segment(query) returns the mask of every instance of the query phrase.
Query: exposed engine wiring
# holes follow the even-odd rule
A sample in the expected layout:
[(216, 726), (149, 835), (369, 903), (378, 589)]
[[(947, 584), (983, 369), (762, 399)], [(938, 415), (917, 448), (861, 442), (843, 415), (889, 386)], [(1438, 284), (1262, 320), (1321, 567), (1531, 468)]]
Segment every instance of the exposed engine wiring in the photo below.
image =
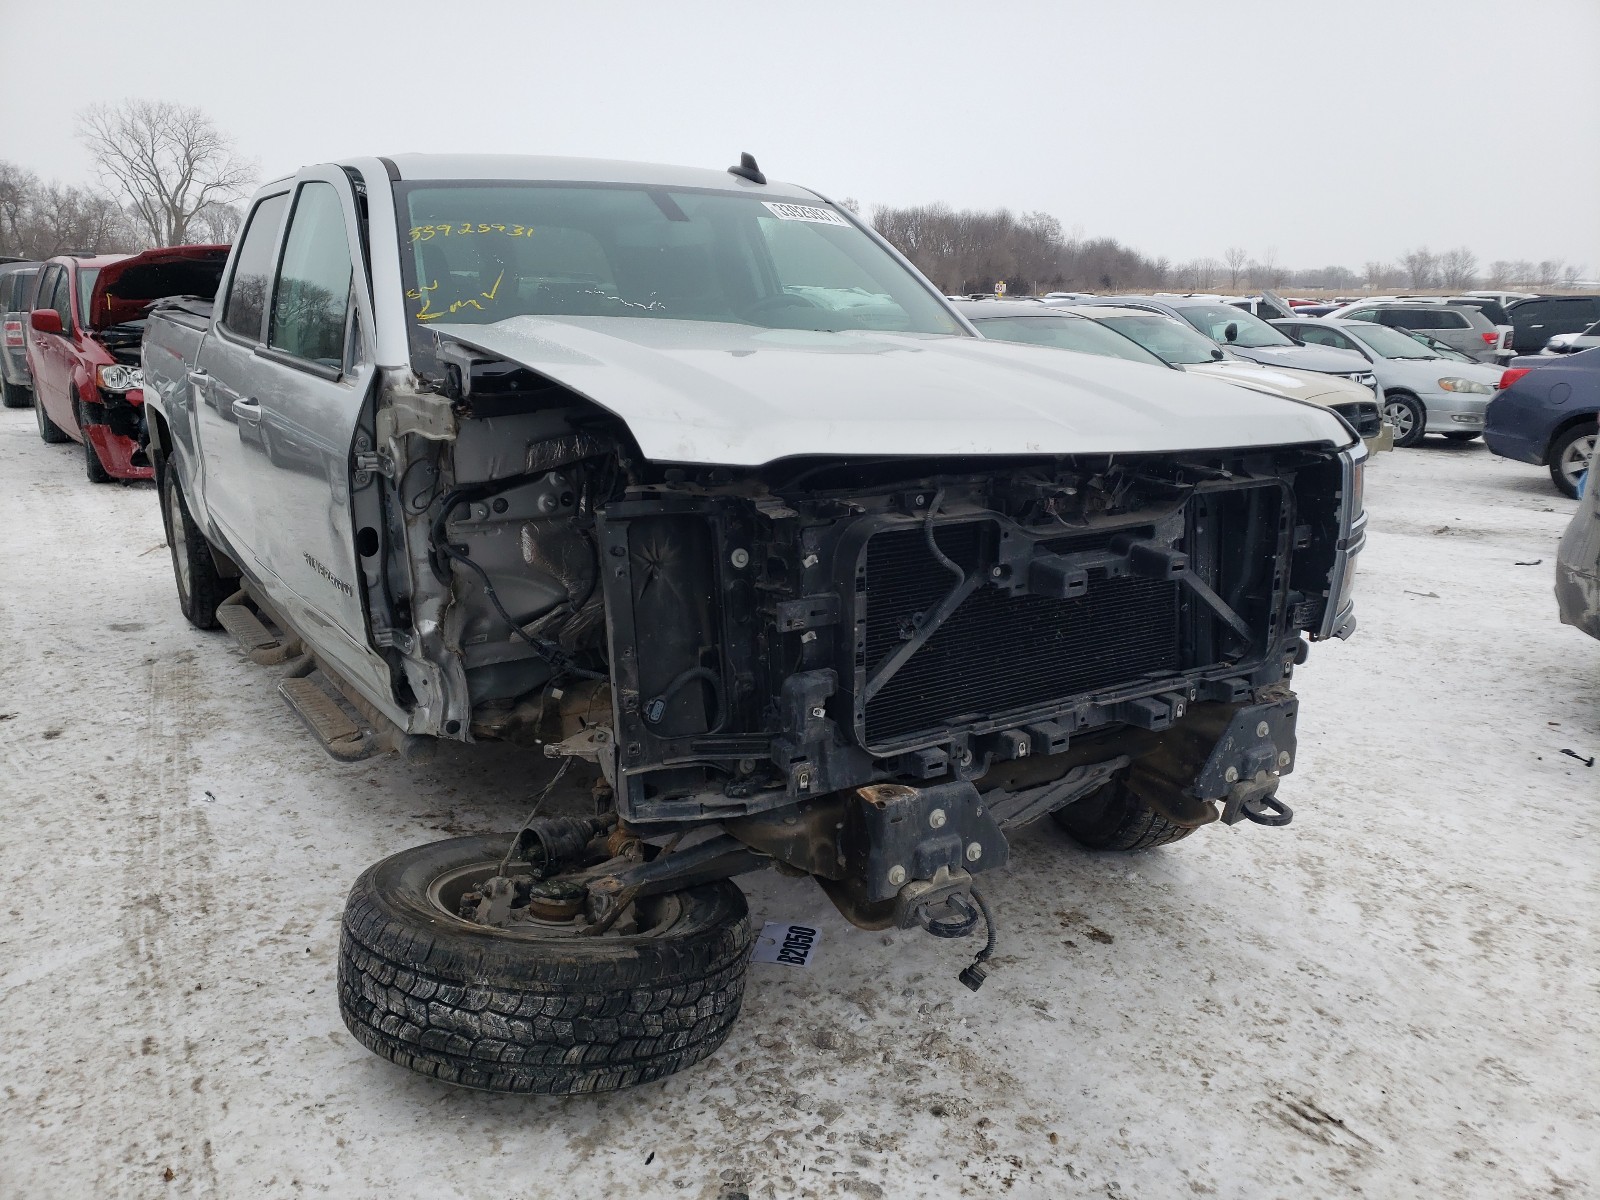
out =
[(691, 682), (698, 680), (708, 683), (713, 691), (716, 705), (716, 719), (705, 732), (716, 733), (723, 729), (729, 716), (721, 679), (709, 668), (696, 666), (685, 670), (678, 675), (655, 697), (644, 705), (646, 721), (654, 725), (661, 719), (659, 714), (652, 720), (651, 712), (657, 712), (664, 715), (666, 706), (676, 694)]

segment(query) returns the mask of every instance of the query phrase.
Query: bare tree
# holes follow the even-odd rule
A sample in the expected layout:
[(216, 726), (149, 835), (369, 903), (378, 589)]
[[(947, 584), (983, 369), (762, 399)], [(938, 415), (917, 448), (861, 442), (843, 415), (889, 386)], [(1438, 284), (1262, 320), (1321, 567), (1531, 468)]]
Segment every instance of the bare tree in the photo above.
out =
[(1468, 247), (1462, 246), (1445, 252), (1439, 256), (1439, 280), (1445, 288), (1462, 289), (1472, 286), (1477, 280), (1477, 258)]
[(95, 188), (41, 182), (35, 174), (10, 163), (0, 162), (0, 253), (29, 258), (43, 258), (67, 251), (118, 252), (137, 248), (138, 239), (114, 197)]
[(1384, 286), (1384, 280), (1387, 276), (1391, 268), (1386, 262), (1374, 260), (1365, 263), (1363, 269), (1365, 277), (1364, 287), (1369, 291), (1380, 289)]
[(1575, 289), (1580, 278), (1584, 272), (1584, 264), (1576, 263), (1568, 263), (1563, 266), (1560, 275), (1561, 286), (1568, 289)]
[(1411, 251), (1402, 257), (1401, 263), (1409, 279), (1411, 288), (1419, 290), (1434, 287), (1439, 263), (1438, 256), (1424, 246)]
[(1249, 260), (1248, 252), (1243, 247), (1231, 246), (1224, 251), (1223, 261), (1227, 268), (1229, 275), (1229, 287), (1237, 291)]
[(1541, 287), (1549, 287), (1554, 285), (1560, 276), (1563, 264), (1558, 260), (1541, 260), (1534, 269), (1534, 283)]
[(1503, 289), (1511, 282), (1514, 264), (1507, 260), (1495, 260), (1489, 264), (1485, 279), (1486, 285), (1492, 289)]
[(1253, 285), (1259, 288), (1276, 288), (1282, 286), (1286, 273), (1278, 262), (1276, 247), (1268, 247), (1261, 260), (1250, 264), (1249, 273)]
[(243, 222), (243, 210), (238, 205), (215, 202), (199, 210), (196, 214), (191, 229), (202, 241), (214, 244), (231, 244), (237, 237)]
[(90, 153), (102, 177), (126, 199), (130, 213), (142, 235), (155, 245), (177, 245), (189, 242), (196, 216), (210, 205), (240, 200), (257, 174), (257, 164), (238, 155), (231, 142), (201, 109), (169, 102), (132, 99), (114, 106), (97, 103), (78, 114), (78, 136)]

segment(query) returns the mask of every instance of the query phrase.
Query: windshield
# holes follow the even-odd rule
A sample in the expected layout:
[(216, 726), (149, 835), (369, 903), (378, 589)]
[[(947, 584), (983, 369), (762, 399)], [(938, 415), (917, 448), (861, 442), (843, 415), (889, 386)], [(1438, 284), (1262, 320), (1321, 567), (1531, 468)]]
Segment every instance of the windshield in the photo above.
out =
[(77, 273), (78, 324), (86, 329), (90, 324), (90, 302), (94, 284), (100, 272), (100, 268), (80, 268)]
[(710, 191), (515, 182), (462, 185), (402, 184), (407, 225), (402, 263), (414, 350), (427, 359), (432, 353), (423, 327), (437, 321), (489, 324), (514, 316), (627, 317), (736, 323), (766, 328), (826, 331), (869, 330), (958, 335), (965, 331), (923, 284), (878, 243), (829, 206)]
[(973, 317), (974, 323), (986, 338), (1046, 346), (1070, 351), (1123, 359), (1150, 365), (1164, 365), (1157, 357), (1126, 337), (1102, 327), (1092, 320), (1060, 314), (1033, 316)]
[(1431, 359), (1440, 357), (1436, 351), (1418, 339), (1398, 330), (1385, 326), (1372, 325), (1363, 327), (1344, 326), (1345, 332), (1365, 344), (1381, 357), (1389, 359)]
[[(1189, 324), (1217, 343), (1252, 348), (1295, 345), (1286, 336), (1255, 316), (1228, 304), (1184, 306), (1177, 310)], [(1229, 323), (1237, 326), (1237, 336), (1231, 343), (1224, 333)]]
[(1216, 345), (1184, 324), (1163, 315), (1140, 313), (1091, 318), (1126, 336), (1169, 363), (1186, 365), (1207, 364), (1218, 361)]

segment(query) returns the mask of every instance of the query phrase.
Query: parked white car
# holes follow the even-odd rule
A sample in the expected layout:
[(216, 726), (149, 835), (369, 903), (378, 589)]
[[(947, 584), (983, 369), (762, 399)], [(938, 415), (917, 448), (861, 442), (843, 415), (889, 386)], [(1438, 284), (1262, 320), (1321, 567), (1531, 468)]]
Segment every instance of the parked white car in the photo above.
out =
[(1457, 441), (1470, 441), (1482, 435), (1485, 411), (1503, 373), (1499, 367), (1447, 359), (1417, 338), (1401, 330), (1369, 322), (1323, 317), (1275, 321), (1273, 325), (1305, 344), (1353, 350), (1370, 360), (1382, 394), (1383, 418), (1394, 427), (1396, 446), (1414, 446), (1429, 432)]

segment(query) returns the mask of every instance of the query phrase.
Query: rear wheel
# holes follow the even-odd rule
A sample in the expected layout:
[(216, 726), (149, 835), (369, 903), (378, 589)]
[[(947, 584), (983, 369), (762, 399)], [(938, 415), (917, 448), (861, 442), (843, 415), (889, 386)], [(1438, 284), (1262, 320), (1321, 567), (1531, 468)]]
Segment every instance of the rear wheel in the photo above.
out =
[(1052, 813), (1053, 820), (1076, 841), (1090, 849), (1125, 852), (1146, 850), (1178, 841), (1192, 833), (1194, 828), (1175, 825), (1146, 804), (1128, 788), (1122, 778), (1117, 778), (1090, 795)]
[(1395, 445), (1399, 447), (1412, 447), (1423, 439), (1426, 419), (1425, 409), (1419, 399), (1407, 392), (1390, 392), (1385, 395), (1382, 411), (1383, 418), (1393, 426), (1395, 433)]
[(105, 468), (89, 435), (90, 426), (88, 405), (80, 399), (76, 403), (76, 412), (85, 458), (86, 475), (91, 483), (104, 483), (113, 482), (114, 478)]
[(54, 423), (45, 411), (42, 398), (36, 388), (34, 392), (33, 403), (38, 429), (42, 441), (49, 444), (60, 444), (69, 440), (68, 435)]
[(229, 593), (230, 585), (218, 572), (210, 546), (190, 515), (176, 472), (164, 459), (158, 458), (157, 465), (161, 509), (172, 560), (180, 610), (192, 626), (207, 630), (217, 628), (216, 609)]
[(0, 380), (0, 398), (6, 408), (26, 408), (32, 403), (32, 393), (30, 388)]
[[(1595, 424), (1576, 426), (1563, 432), (1552, 445), (1548, 461), (1551, 478), (1557, 489), (1570, 498), (1576, 498), (1578, 494), (1578, 481), (1588, 467), (1595, 450), (1600, 431)], [(1592, 478), (1587, 485), (1594, 486)]]
[(404, 851), (369, 868), (353, 886), (343, 915), (338, 987), (341, 1016), (354, 1038), (382, 1057), (422, 1074), (466, 1087), (503, 1092), (570, 1094), (613, 1090), (664, 1077), (703, 1059), (724, 1042), (740, 1009), (752, 936), (747, 906), (739, 888), (725, 880), (635, 902), (636, 932), (581, 937), (570, 920), (533, 920), (499, 929), (460, 917), (462, 897), (493, 875), (510, 841), (510, 834), (452, 839)]

